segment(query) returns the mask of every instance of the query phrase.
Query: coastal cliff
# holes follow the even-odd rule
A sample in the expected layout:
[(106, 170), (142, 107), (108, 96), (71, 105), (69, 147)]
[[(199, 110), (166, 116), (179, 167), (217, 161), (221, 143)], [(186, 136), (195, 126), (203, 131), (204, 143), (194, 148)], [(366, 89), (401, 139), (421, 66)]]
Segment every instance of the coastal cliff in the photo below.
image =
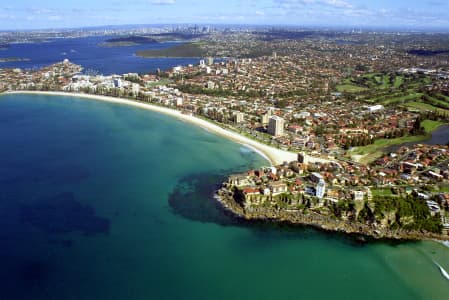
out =
[(263, 208), (245, 209), (228, 194), (224, 194), (224, 190), (220, 190), (217, 194), (217, 200), (223, 207), (232, 213), (237, 217), (249, 220), (264, 220), (272, 222), (286, 223), (296, 225), (304, 225), (327, 231), (341, 232), (347, 234), (353, 234), (371, 237), (377, 239), (412, 240), (440, 240), (445, 241), (449, 239), (449, 235), (430, 232), (409, 231), (402, 229), (382, 229), (373, 225), (369, 225), (358, 222), (340, 220), (329, 216), (325, 216), (315, 212), (308, 212), (306, 213), (302, 210), (287, 210), (277, 209), (273, 207), (269, 208)]

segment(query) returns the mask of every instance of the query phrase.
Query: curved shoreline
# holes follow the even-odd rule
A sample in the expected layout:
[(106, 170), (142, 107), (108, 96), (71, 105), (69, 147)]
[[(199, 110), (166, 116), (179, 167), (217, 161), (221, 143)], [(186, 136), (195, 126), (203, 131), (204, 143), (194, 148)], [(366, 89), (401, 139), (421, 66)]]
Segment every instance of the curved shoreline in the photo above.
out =
[(55, 96), (66, 96), (83, 98), (107, 102), (127, 105), (152, 111), (162, 113), (204, 128), (211, 132), (231, 140), (251, 149), (269, 161), (271, 165), (279, 165), (286, 161), (289, 162), (297, 159), (297, 154), (295, 153), (274, 148), (251, 139), (234, 132), (230, 131), (208, 121), (194, 116), (182, 114), (181, 111), (169, 108), (157, 106), (152, 104), (134, 101), (122, 98), (78, 93), (60, 92), (30, 91), (8, 91), (3, 94), (29, 94)]
[[(223, 208), (230, 211), (234, 216), (248, 220), (261, 220), (309, 226), (317, 228), (321, 230), (351, 234), (356, 234), (377, 239), (410, 240), (430, 240), (442, 243), (443, 245), (448, 246), (447, 241), (447, 236), (442, 236), (437, 234), (427, 233), (395, 231), (391, 230), (381, 233), (376, 232), (360, 223), (351, 224), (346, 222), (340, 222), (326, 218), (320, 215), (308, 216), (296, 213), (288, 212), (283, 213), (275, 210), (269, 210), (261, 212), (248, 212), (225, 196), (219, 193), (214, 197)], [(183, 114), (181, 111), (155, 105), (122, 98), (78, 93), (58, 92), (30, 91), (8, 91), (0, 94), (26, 94), (75, 97), (119, 104), (129, 105), (135, 107), (157, 112), (171, 116), (203, 128), (207, 131), (221, 136), (230, 140), (238, 143), (256, 153), (266, 159), (273, 165), (278, 165), (286, 161), (293, 161), (297, 159), (297, 154), (268, 146), (221, 127), (215, 124), (200, 118), (194, 116)]]

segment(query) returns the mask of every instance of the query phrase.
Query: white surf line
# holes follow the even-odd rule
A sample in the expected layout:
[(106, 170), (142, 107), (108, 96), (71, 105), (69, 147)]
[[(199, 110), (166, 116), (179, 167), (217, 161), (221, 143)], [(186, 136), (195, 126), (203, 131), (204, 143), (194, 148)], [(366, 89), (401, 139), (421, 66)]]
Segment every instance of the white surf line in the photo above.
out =
[(449, 280), (449, 275), (445, 269), (435, 261), (433, 261), (435, 265), (439, 268), (442, 275), (448, 280)]
[(256, 153), (260, 156), (262, 157), (272, 164), (272, 160), (264, 153), (255, 147), (252, 146), (247, 144), (242, 143), (241, 145), (246, 148), (247, 148)]

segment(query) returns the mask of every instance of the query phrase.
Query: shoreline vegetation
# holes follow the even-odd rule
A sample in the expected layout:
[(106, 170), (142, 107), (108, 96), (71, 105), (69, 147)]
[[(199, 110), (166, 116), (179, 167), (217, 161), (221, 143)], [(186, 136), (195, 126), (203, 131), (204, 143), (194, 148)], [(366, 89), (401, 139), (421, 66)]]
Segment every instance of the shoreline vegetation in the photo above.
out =
[(162, 58), (160, 57), (169, 58), (190, 58), (203, 57), (207, 56), (207, 50), (202, 49), (199, 43), (189, 42), (178, 45), (173, 46), (168, 48), (155, 50), (147, 50), (137, 51), (136, 54), (137, 56), (145, 58)]
[(268, 160), (271, 165), (275, 165), (296, 160), (298, 154), (275, 148), (258, 142), (234, 132), (225, 129), (213, 123), (191, 115), (183, 114), (181, 111), (155, 105), (122, 98), (96, 95), (79, 93), (63, 92), (37, 91), (7, 91), (3, 94), (30, 94), (56, 96), (69, 96), (120, 104), (128, 105), (165, 114), (190, 123), (203, 128), (210, 132), (214, 133), (221, 136), (238, 143), (251, 149)]

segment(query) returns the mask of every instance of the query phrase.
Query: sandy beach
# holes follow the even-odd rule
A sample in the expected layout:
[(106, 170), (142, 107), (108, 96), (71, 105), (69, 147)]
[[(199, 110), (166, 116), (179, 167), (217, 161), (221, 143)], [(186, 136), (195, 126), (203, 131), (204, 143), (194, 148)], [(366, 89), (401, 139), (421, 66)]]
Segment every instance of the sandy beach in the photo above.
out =
[(4, 94), (36, 94), (58, 96), (68, 96), (77, 97), (120, 104), (128, 105), (144, 109), (161, 113), (175, 117), (182, 120), (204, 128), (209, 131), (239, 143), (251, 149), (266, 158), (273, 165), (277, 165), (286, 161), (289, 162), (297, 159), (297, 154), (271, 147), (231, 131), (224, 129), (217, 125), (197, 117), (183, 114), (177, 110), (158, 106), (126, 99), (104, 96), (86, 94), (76, 93), (54, 92), (32, 91), (9, 91)]

